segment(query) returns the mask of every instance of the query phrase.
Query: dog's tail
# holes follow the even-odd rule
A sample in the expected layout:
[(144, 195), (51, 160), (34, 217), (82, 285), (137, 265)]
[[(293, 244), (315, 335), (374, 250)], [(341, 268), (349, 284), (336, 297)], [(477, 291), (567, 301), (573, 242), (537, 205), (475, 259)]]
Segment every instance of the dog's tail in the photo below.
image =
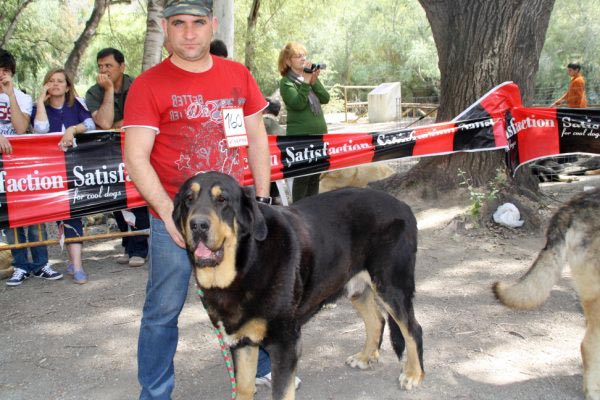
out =
[(513, 284), (502, 282), (495, 282), (492, 289), (497, 299), (508, 307), (516, 309), (533, 309), (544, 303), (549, 296), (552, 288), (561, 276), (561, 272), (566, 262), (566, 245), (565, 240), (566, 228), (570, 221), (566, 221), (558, 214), (552, 218), (548, 229), (546, 246), (539, 252), (538, 256), (526, 274)]

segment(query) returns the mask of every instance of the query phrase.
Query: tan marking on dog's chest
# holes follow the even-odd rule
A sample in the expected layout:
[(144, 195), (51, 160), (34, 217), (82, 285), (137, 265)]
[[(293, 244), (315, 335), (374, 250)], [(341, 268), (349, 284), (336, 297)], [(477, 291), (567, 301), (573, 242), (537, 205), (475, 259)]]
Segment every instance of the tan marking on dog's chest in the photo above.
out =
[(222, 333), (224, 342), (230, 347), (236, 345), (242, 338), (247, 338), (254, 343), (260, 343), (266, 335), (267, 327), (266, 320), (257, 318), (258, 319), (253, 319), (247, 322), (243, 325), (234, 333), (228, 333), (225, 328), (222, 321), (218, 321), (217, 325), (221, 332)]

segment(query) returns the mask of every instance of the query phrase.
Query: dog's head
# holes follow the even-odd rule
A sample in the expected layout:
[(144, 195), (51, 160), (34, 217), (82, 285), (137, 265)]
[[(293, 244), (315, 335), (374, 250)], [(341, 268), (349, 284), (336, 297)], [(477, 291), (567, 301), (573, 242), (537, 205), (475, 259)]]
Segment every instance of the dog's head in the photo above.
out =
[(187, 250), (196, 272), (197, 280), (202, 287), (227, 287), (236, 277), (236, 253), (241, 238), (261, 241), (266, 238), (267, 230), (265, 220), (257, 205), (253, 188), (241, 187), (236, 180), (226, 174), (215, 172), (207, 172), (190, 177), (180, 188), (174, 200), (173, 218), (186, 243)]

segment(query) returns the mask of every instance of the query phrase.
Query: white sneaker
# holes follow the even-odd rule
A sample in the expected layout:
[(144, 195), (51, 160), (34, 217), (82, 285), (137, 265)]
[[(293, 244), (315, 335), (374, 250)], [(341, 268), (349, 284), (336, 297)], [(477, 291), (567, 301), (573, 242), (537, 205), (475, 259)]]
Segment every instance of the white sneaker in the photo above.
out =
[[(258, 386), (266, 386), (270, 388), (271, 388), (272, 384), (271, 372), (261, 377), (257, 377), (255, 380), (255, 384)], [(296, 376), (295, 379), (295, 389), (299, 389), (298, 388), (301, 382), (300, 378)]]
[[(24, 270), (19, 268), (14, 268), (13, 274), (12, 276), (6, 283), (7, 286), (17, 286), (19, 285), (26, 279), (30, 276), (30, 274)], [(269, 383), (270, 381), (270, 373), (269, 375)]]
[(128, 263), (130, 267), (140, 267), (144, 265), (146, 261), (144, 258), (138, 256), (134, 256), (129, 259)]
[(63, 278), (63, 274), (52, 269), (52, 268), (48, 262), (44, 267), (37, 272), (33, 273), (34, 278), (35, 277), (40, 278), (48, 280), (57, 280)]
[(116, 262), (119, 264), (128, 264), (129, 262), (129, 257), (127, 253), (125, 253), (117, 258)]

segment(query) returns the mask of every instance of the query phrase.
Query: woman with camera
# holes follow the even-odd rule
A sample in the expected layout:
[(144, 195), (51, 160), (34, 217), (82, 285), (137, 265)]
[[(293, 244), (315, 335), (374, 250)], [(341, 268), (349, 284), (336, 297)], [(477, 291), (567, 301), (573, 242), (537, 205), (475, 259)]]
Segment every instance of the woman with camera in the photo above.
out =
[[(303, 45), (291, 41), (280, 52), (278, 63), (278, 68), (282, 78), (280, 82), (280, 92), (287, 109), (287, 135), (299, 135), (322, 134), (327, 133), (327, 127), (321, 105), (329, 102), (330, 96), (318, 78), (320, 72), (324, 65), (316, 65), (307, 60), (306, 49)], [(318, 193), (319, 183), (319, 173), (307, 176), (295, 178), (292, 189), (292, 197), (294, 202), (298, 200)]]

